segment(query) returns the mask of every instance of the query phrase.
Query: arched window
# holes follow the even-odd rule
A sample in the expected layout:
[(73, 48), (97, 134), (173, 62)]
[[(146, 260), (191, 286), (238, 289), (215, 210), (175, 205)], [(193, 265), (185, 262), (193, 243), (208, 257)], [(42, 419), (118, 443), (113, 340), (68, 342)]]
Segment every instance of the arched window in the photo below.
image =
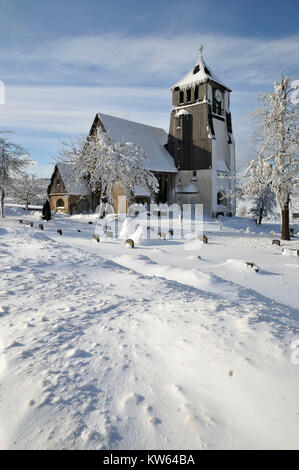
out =
[(65, 207), (64, 201), (62, 199), (58, 199), (56, 203), (56, 209), (64, 209)]
[(225, 192), (221, 190), (217, 194), (217, 204), (220, 205), (226, 205), (226, 196)]

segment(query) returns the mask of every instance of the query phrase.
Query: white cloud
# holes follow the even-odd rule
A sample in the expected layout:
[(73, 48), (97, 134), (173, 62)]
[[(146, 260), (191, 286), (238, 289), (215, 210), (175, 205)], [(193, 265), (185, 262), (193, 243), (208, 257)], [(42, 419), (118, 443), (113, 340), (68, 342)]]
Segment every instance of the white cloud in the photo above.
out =
[[(6, 105), (0, 109), (0, 128), (22, 128), (63, 134), (67, 133), (80, 134), (88, 132), (96, 113), (102, 112), (133, 120), (164, 127), (168, 127), (168, 117), (170, 109), (170, 93), (168, 89), (146, 88), (120, 88), (86, 87), (7, 87), (7, 96)], [(166, 123), (163, 116), (167, 116)]]
[(230, 85), (239, 84), (246, 86), (267, 85), (279, 77), (281, 69), (288, 74), (298, 71), (299, 54), (298, 49), (299, 35), (276, 39), (262, 39), (237, 37), (213, 34), (179, 34), (175, 36), (145, 36), (137, 37), (117, 33), (88, 36), (67, 37), (42, 44), (31, 51), (19, 49), (0, 51), (4, 61), (9, 60), (12, 66), (17, 63), (34, 66), (33, 68), (25, 67), (24, 82), (28, 77), (32, 69), (36, 67), (33, 78), (35, 79), (40, 71), (42, 79), (70, 81), (76, 79), (86, 83), (110, 84), (132, 84), (167, 83), (172, 84), (191, 67), (198, 57), (198, 45), (203, 42), (205, 46), (204, 54), (210, 66)]
[[(251, 128), (248, 113), (256, 108), (258, 93), (270, 90), (274, 81), (279, 79), (281, 70), (295, 79), (299, 77), (299, 35), (272, 40), (234, 37), (211, 34), (186, 34), (180, 33), (175, 36), (146, 36), (134, 37), (120, 33), (89, 36), (67, 37), (42, 44), (29, 51), (21, 48), (0, 51), (2, 70), (8, 70), (7, 76), (20, 86), (10, 86), (10, 80), (6, 78), (6, 105), (0, 107), (0, 128), (13, 129), (22, 134), (28, 148), (39, 144), (52, 151), (57, 148), (57, 137), (62, 136), (87, 133), (95, 114), (99, 111), (168, 129), (171, 97), (168, 87), (184, 75), (199, 57), (198, 44), (205, 44), (204, 55), (208, 63), (219, 77), (233, 89), (232, 102), (233, 122), (236, 140), (238, 160), (243, 162), (250, 157), (252, 151), (250, 142)], [(34, 82), (39, 86), (24, 86)], [(40, 133), (48, 133), (46, 137)], [(78, 84), (86, 86), (73, 86)]]

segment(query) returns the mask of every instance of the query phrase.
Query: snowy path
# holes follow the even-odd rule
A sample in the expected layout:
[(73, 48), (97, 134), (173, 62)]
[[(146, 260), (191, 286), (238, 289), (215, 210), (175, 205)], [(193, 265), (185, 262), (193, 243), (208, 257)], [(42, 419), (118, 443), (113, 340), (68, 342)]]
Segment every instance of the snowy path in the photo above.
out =
[(67, 233), (61, 238), (54, 229), (43, 232), (19, 226), (12, 220), (8, 220), (5, 228), (0, 227), (1, 246), (0, 285), (0, 448), (90, 448), (128, 449), (153, 448), (298, 448), (299, 412), (298, 393), (299, 369), (290, 362), (288, 342), (298, 331), (298, 311), (215, 274), (200, 271), (195, 258), (189, 270), (185, 264), (173, 266), (166, 251), (148, 248), (132, 251), (108, 242), (103, 246), (91, 241), (89, 232), (72, 239)]

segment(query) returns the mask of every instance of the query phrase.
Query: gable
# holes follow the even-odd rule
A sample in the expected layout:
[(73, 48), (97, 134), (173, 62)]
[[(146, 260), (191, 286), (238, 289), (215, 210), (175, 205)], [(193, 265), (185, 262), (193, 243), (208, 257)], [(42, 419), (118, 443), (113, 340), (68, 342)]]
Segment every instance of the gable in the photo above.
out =
[(90, 191), (87, 183), (84, 179), (80, 178), (76, 175), (76, 171), (73, 165), (69, 163), (58, 163), (55, 167), (48, 190), (48, 195), (61, 194), (75, 195), (77, 196), (90, 195)]
[(48, 189), (48, 193), (49, 195), (60, 194), (66, 194), (67, 190), (64, 183), (57, 165), (56, 164)]

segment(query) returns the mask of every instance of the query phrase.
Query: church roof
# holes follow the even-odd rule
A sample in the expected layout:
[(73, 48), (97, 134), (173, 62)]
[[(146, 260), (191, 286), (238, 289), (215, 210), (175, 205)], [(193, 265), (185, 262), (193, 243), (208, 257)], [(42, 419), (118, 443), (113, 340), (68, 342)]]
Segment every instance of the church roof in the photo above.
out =
[(90, 191), (87, 182), (83, 179), (78, 177), (75, 170), (74, 166), (70, 163), (57, 163), (56, 167), (57, 167), (59, 171), (67, 191), (69, 195), (90, 195)]
[(104, 127), (104, 129), (115, 142), (132, 142), (143, 149), (147, 159), (143, 164), (146, 169), (158, 172), (177, 173), (177, 169), (175, 165), (173, 157), (169, 153), (164, 146), (167, 145), (168, 135), (163, 129), (147, 125), (108, 115), (99, 112), (96, 116), (91, 132), (93, 131), (93, 127), (97, 125), (97, 120), (100, 120)]
[(172, 92), (177, 86), (181, 90), (185, 90), (199, 84), (204, 83), (208, 81), (213, 81), (217, 83), (225, 88), (229, 91), (231, 91), (224, 83), (220, 81), (211, 69), (205, 62), (202, 57), (198, 61), (186, 75), (180, 80), (174, 84), (171, 88)]

